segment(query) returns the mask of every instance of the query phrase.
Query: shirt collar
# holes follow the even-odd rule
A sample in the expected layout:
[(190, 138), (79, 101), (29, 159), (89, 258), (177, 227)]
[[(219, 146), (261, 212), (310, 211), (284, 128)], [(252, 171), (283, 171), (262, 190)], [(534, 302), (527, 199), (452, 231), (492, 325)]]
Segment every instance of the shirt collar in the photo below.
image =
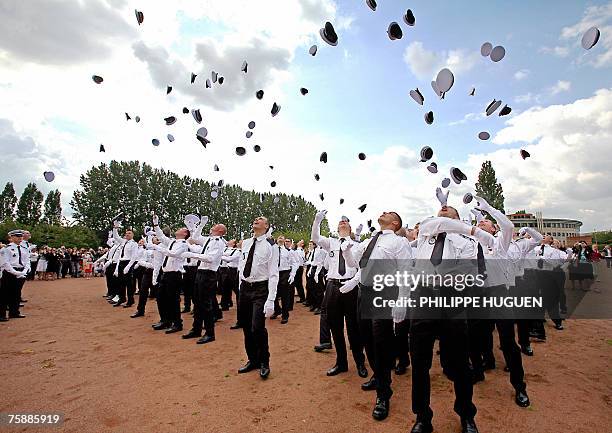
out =
[(381, 231), (381, 234), (394, 234), (396, 233), (392, 230), (390, 229), (386, 229)]
[(267, 239), (267, 235), (265, 234), (262, 235), (255, 238), (253, 239), (256, 239), (258, 241), (265, 240)]

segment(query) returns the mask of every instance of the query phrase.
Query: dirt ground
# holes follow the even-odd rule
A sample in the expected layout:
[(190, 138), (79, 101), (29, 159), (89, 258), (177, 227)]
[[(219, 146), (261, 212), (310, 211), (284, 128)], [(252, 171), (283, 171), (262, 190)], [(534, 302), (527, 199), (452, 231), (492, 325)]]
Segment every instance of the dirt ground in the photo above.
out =
[[(105, 291), (103, 278), (87, 281), (83, 279), (26, 283), (24, 297), (30, 300), (22, 311), (28, 317), (0, 324), (0, 345), (2, 393), (0, 412), (65, 413), (65, 422), (61, 428), (0, 426), (1, 431), (134, 432), (408, 432), (414, 420), (410, 407), (410, 373), (394, 377), (390, 417), (381, 423), (371, 419), (375, 393), (361, 391), (359, 379), (352, 364), (348, 373), (329, 379), (324, 372), (334, 364), (334, 353), (316, 354), (312, 348), (318, 338), (318, 319), (297, 303), (288, 325), (281, 325), (278, 320), (268, 322), (271, 352), (271, 376), (263, 382), (255, 372), (238, 376), (237, 370), (245, 361), (242, 331), (228, 329), (235, 321), (235, 309), (231, 310), (217, 326), (217, 342), (203, 346), (181, 339), (180, 334), (166, 335), (149, 327), (157, 318), (155, 302), (149, 303), (145, 318), (130, 319), (133, 309), (111, 308), (101, 296)], [(525, 410), (513, 403), (513, 391), (503, 367), (503, 356), (497, 351), (498, 368), (476, 386), (474, 392), (478, 413), (476, 419), (481, 432), (546, 432), (599, 433), (612, 432), (612, 320), (569, 320), (561, 333), (547, 325), (548, 342), (534, 345), (536, 356), (523, 358), (532, 406)], [(432, 403), (436, 433), (460, 431), (459, 419), (452, 410), (453, 400), (452, 384), (441, 375), (439, 364), (435, 359), (432, 371)], [(191, 316), (184, 314), (185, 328), (189, 328)]]

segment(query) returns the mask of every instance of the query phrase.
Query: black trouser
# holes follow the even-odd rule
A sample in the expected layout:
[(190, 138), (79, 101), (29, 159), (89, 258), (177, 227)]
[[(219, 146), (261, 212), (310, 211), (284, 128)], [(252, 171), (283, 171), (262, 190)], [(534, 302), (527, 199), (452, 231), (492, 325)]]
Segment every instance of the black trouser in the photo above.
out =
[[(305, 267), (301, 266), (297, 268), (297, 269), (293, 285), (294, 285), (298, 295), (300, 301), (304, 302), (306, 298), (304, 289), (303, 280), (303, 274), (304, 268)], [(293, 301), (292, 300), (291, 305), (293, 305)], [(293, 295), (292, 298), (294, 297)]]
[(395, 337), (394, 342), (396, 350), (395, 355), (398, 361), (398, 366), (408, 367), (410, 365), (409, 346), (409, 342), (410, 320), (407, 319), (398, 323), (394, 323), (394, 333)]
[(282, 319), (289, 319), (289, 299), (290, 295), (289, 290), (289, 285), (288, 281), (290, 273), (290, 270), (284, 270), (279, 272), (279, 279), (277, 287), (277, 295), (274, 304), (275, 315), (281, 315)]
[[(521, 347), (525, 347), (530, 346), (529, 331), (529, 327), (530, 321), (527, 319), (519, 318), (515, 320), (517, 326), (518, 342)], [(528, 282), (526, 279), (526, 273), (525, 276), (516, 278), (514, 292), (519, 296), (528, 296)]]
[(196, 274), (198, 270), (197, 266), (193, 265), (193, 266), (184, 266), (185, 272), (183, 275), (183, 301), (184, 309), (189, 310), (191, 309), (192, 300), (194, 295), (195, 286)]
[(524, 371), (522, 363), (521, 351), (515, 340), (514, 323), (513, 319), (502, 319), (494, 321), (497, 328), (502, 352), (507, 366), (510, 371), (510, 381), (514, 388), (519, 391), (523, 391), (526, 389), (526, 385), (524, 381)]
[(236, 304), (238, 304), (238, 273), (236, 268), (228, 267), (219, 267), (220, 281), (222, 293), (221, 302), (220, 304), (222, 309), (226, 310), (233, 306), (232, 293), (233, 291), (236, 295)]
[(117, 264), (112, 263), (106, 268), (105, 273), (107, 288), (107, 295), (112, 298), (116, 295), (118, 295), (117, 286), (117, 277), (114, 276), (114, 272)]
[(66, 277), (70, 270), (70, 260), (62, 260), (61, 263), (61, 277), (64, 278)]
[[(14, 317), (19, 315), (20, 296), (21, 288), (25, 282), (25, 278), (18, 278), (7, 271), (4, 271), (1, 279), (0, 288), (0, 317), (6, 317), (6, 311), (9, 310), (9, 317)], [(24, 268), (15, 268), (16, 271), (22, 271)]]
[(164, 272), (161, 276), (161, 280), (159, 284), (159, 289), (157, 295), (157, 304), (160, 317), (160, 321), (167, 324), (171, 323), (176, 326), (182, 326), (182, 321), (180, 311), (180, 289), (182, 282), (181, 272), (175, 271), (173, 272)]
[(327, 316), (327, 309), (324, 304), (321, 308), (321, 313), (319, 316), (320, 321), (319, 326), (319, 344), (330, 344), (331, 346), (332, 341), (331, 336), (331, 332), (328, 321)]
[(38, 261), (31, 261), (30, 263), (31, 265), (30, 270), (28, 274), (26, 279), (29, 280), (34, 280), (36, 272)]
[(207, 335), (215, 336), (214, 328), (215, 318), (214, 303), (213, 301), (216, 297), (217, 281), (217, 271), (198, 269), (195, 278), (195, 286), (193, 295), (194, 307), (194, 313), (192, 330), (197, 333), (201, 333), (203, 326)]
[[(419, 421), (430, 422), (433, 416), (430, 404), (431, 387), (429, 371), (432, 365), (434, 343), (436, 338), (440, 338), (440, 347), (444, 349), (444, 367), (453, 381), (455, 394), (454, 410), (461, 418), (473, 418), (477, 410), (472, 401), (473, 389), (472, 379), (468, 359), (468, 327), (465, 312), (457, 309), (444, 309), (436, 311), (429, 311), (429, 316), (434, 318), (415, 318), (411, 319), (410, 340), (410, 352), (412, 364), (412, 409)], [(433, 296), (433, 291), (422, 289), (424, 296)], [(449, 287), (449, 291), (455, 290)]]
[(314, 304), (315, 308), (321, 308), (325, 294), (326, 281), (325, 278), (325, 269), (323, 269), (319, 275), (319, 282), (315, 282)]
[(360, 284), (357, 292), (358, 299), (357, 302), (360, 338), (365, 350), (368, 361), (374, 373), (373, 376), (376, 380), (377, 397), (387, 400), (392, 396), (393, 392), (391, 388), (391, 371), (394, 365), (394, 340), (393, 321), (390, 319), (371, 319), (363, 316), (362, 311), (367, 311), (367, 307), (361, 306), (361, 292), (362, 288)]
[(242, 280), (240, 287), (239, 300), (240, 307), (238, 321), (243, 330), (245, 348), (249, 361), (256, 366), (262, 364), (268, 365), (270, 356), (269, 352), (268, 335), (265, 325), (265, 317), (263, 309), (268, 296), (268, 280), (259, 282), (251, 283)]
[(311, 306), (315, 306), (315, 298), (316, 288), (317, 284), (314, 278), (317, 268), (313, 266), (308, 266), (307, 272), (306, 283), (306, 288), (307, 292), (306, 295), (306, 299), (307, 303)]
[[(539, 270), (537, 273), (539, 287), (543, 302), (543, 307), (541, 310), (541, 318), (537, 319), (532, 322), (532, 328), (534, 332), (542, 337), (545, 337), (545, 333), (544, 322), (545, 312), (548, 312), (549, 317), (555, 324), (560, 325), (562, 321), (559, 310), (560, 288), (561, 281), (560, 274), (563, 271), (543, 270)], [(563, 274), (563, 284), (565, 279)]]
[[(495, 322), (494, 318), (468, 318), (467, 324), (468, 334), (468, 349), (469, 357), (473, 370), (477, 374), (481, 374), (484, 370), (484, 364), (494, 365), (495, 359), (493, 352), (493, 332), (495, 328)], [(485, 287), (472, 287), (472, 295), (481, 298), (489, 292), (491, 288)]]
[(139, 299), (137, 307), (137, 311), (143, 313), (145, 312), (145, 308), (150, 291), (152, 287), (152, 281), (153, 269), (143, 268), (141, 271), (141, 276), (139, 286)]
[(354, 361), (358, 365), (362, 365), (365, 361), (365, 357), (363, 351), (363, 345), (360, 335), (357, 314), (358, 291), (354, 289), (347, 293), (341, 293), (339, 289), (345, 281), (335, 280), (328, 280), (327, 282), (323, 307), (326, 311), (327, 319), (333, 338), (336, 350), (336, 365), (343, 367), (348, 367), (346, 343), (344, 337), (344, 324), (346, 319), (346, 325), (348, 338)]
[(123, 302), (127, 299), (127, 303), (130, 305), (134, 304), (134, 297), (135, 289), (133, 283), (133, 276), (131, 271), (126, 273), (124, 271), (130, 260), (123, 260), (118, 263), (119, 269), (119, 275), (117, 283), (118, 287), (119, 302)]

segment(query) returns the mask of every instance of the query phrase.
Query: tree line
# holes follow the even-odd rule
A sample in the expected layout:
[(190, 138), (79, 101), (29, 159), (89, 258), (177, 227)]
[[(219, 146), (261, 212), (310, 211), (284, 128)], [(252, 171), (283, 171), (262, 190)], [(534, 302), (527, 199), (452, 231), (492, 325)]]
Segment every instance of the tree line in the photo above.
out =
[(105, 236), (115, 216), (122, 212), (123, 226), (132, 228), (137, 234), (142, 234), (144, 225), (150, 225), (153, 212), (158, 215), (162, 224), (174, 229), (182, 226), (185, 214), (208, 215), (211, 223), (224, 223), (228, 229), (227, 238), (241, 238), (250, 236), (252, 220), (258, 216), (266, 216), (275, 229), (275, 234), (283, 234), (294, 239), (309, 239), (311, 226), (316, 210), (314, 204), (297, 195), (261, 193), (246, 190), (236, 185), (226, 185), (221, 181), (214, 183), (199, 179), (183, 176), (136, 161), (122, 162), (112, 161), (91, 168), (80, 177), (80, 187), (74, 194), (70, 205), (74, 211), (73, 218), (83, 225), (92, 229)]

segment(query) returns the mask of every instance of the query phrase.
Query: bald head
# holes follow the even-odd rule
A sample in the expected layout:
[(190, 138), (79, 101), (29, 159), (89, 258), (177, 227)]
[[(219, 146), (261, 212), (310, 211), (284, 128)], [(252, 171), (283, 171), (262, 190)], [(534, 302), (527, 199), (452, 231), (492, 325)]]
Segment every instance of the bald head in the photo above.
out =
[(210, 233), (213, 236), (224, 236), (227, 232), (226, 226), (223, 224), (216, 224), (211, 228)]

